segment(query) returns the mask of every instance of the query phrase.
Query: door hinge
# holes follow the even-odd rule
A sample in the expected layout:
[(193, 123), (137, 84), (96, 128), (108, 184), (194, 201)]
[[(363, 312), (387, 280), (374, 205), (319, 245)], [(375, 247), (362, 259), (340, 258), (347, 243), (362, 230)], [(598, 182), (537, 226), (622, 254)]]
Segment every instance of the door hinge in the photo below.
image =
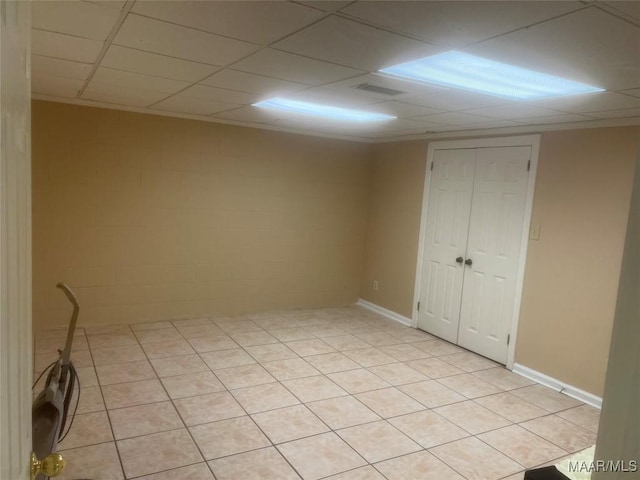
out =
[(532, 160), (529, 160), (527, 166), (527, 171), (530, 171), (531, 161)]
[(417, 311), (421, 310), (420, 309), (420, 302), (418, 302), (417, 305)]
[(507, 339), (507, 345), (511, 344), (510, 343), (510, 334), (508, 334)]
[(433, 160), (430, 165), (430, 170), (433, 171), (434, 164)]

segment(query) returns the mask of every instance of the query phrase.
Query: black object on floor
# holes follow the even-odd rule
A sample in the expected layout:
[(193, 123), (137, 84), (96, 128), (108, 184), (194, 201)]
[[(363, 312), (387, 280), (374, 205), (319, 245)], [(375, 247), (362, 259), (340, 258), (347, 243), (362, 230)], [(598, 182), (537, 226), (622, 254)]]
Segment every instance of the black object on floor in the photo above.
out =
[(568, 480), (568, 478), (563, 474), (554, 466), (547, 467), (539, 468), (531, 470), (525, 472), (524, 480)]

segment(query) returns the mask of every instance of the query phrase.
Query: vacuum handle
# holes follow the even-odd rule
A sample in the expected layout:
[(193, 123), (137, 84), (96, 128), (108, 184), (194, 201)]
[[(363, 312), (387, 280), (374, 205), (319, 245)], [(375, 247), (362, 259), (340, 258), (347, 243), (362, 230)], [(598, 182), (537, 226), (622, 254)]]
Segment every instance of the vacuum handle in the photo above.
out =
[(65, 284), (61, 282), (60, 282), (55, 286), (58, 288), (62, 290), (65, 294), (74, 307), (74, 313), (79, 310), (79, 305), (76, 297), (72, 290)]
[(61, 282), (57, 284), (57, 288), (61, 289), (73, 306), (73, 313), (68, 331), (66, 344), (64, 349), (61, 354), (62, 364), (67, 365), (69, 364), (72, 344), (76, 327), (76, 324), (79, 311), (79, 305), (76, 297), (72, 290), (64, 283)]

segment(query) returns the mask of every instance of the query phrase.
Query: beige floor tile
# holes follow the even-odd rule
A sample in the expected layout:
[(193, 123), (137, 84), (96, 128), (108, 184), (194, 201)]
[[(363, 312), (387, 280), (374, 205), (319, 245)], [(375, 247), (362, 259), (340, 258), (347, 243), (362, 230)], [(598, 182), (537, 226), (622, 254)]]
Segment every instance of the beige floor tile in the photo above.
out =
[(176, 375), (180, 375), (205, 371), (209, 371), (210, 370), (197, 354), (185, 355), (154, 359), (150, 360), (159, 377), (167, 377)]
[(426, 409), (423, 405), (404, 393), (394, 387), (361, 393), (354, 396), (359, 400), (370, 408), (383, 418), (395, 417)]
[(287, 342), (299, 340), (313, 339), (315, 336), (303, 328), (301, 327), (289, 327), (287, 328), (270, 329), (269, 333), (280, 341), (283, 342)]
[(132, 331), (136, 332), (140, 331), (149, 330), (160, 329), (164, 329), (174, 327), (170, 321), (157, 321), (155, 322), (148, 322), (136, 323), (129, 325)]
[(315, 435), (329, 431), (329, 429), (317, 416), (304, 405), (293, 406), (251, 415), (254, 420), (274, 444), (277, 444)]
[(423, 331), (414, 328), (408, 327), (403, 328), (397, 328), (393, 330), (393, 335), (400, 340), (407, 343), (412, 343), (431, 340), (435, 340), (435, 337)]
[(282, 454), (301, 475), (306, 480), (315, 480), (357, 468), (366, 465), (365, 461), (346, 443), (334, 433), (330, 432), (279, 445), (278, 449)]
[(265, 369), (278, 380), (288, 380), (292, 379), (313, 376), (321, 373), (308, 363), (303, 358), (293, 358), (289, 359), (267, 362), (262, 364)]
[(56, 479), (65, 480), (72, 480), (82, 478), (95, 478), (96, 473), (100, 475), (100, 480), (123, 480), (124, 476), (114, 441), (113, 442), (61, 451), (67, 464), (62, 472)]
[(474, 435), (506, 426), (512, 424), (508, 420), (471, 401), (462, 402), (437, 408), (434, 411)]
[(129, 362), (146, 360), (146, 356), (139, 344), (131, 345), (101, 348), (95, 348), (91, 351), (94, 363), (97, 366), (116, 364), (125, 362)]
[(168, 397), (158, 379), (148, 380), (136, 382), (132, 382), (103, 386), (102, 389), (107, 408), (112, 409), (125, 407), (168, 400)]
[(395, 363), (396, 359), (388, 355), (378, 348), (367, 348), (365, 349), (352, 350), (345, 352), (345, 355), (364, 367), (369, 367), (386, 364)]
[(441, 356), (438, 358), (466, 372), (473, 372), (499, 366), (496, 362), (471, 352), (461, 352), (453, 354)]
[(429, 408), (433, 408), (458, 402), (464, 401), (466, 398), (434, 380), (425, 381), (399, 386), (399, 389), (424, 405)]
[(523, 428), (517, 425), (506, 427), (479, 435), (478, 438), (498, 450), (525, 467), (530, 468), (558, 458), (567, 455), (568, 452), (545, 440)]
[(228, 336), (224, 334), (214, 336), (209, 336), (193, 338), (188, 340), (194, 350), (199, 353), (233, 349), (238, 348), (238, 345)]
[[(129, 362), (110, 365), (97, 366), (96, 370), (100, 385), (105, 385), (146, 380), (156, 378), (156, 375), (149, 361), (143, 361)], [(85, 381), (81, 379), (82, 385), (86, 385)]]
[[(79, 414), (95, 412), (105, 410), (105, 405), (100, 387), (83, 387), (81, 392), (77, 412), (75, 413)], [(77, 388), (72, 399), (70, 404), (73, 409), (77, 399)]]
[(223, 334), (223, 331), (217, 326), (212, 323), (205, 323), (198, 325), (188, 325), (176, 327), (183, 337), (187, 339), (192, 339), (202, 337), (214, 336)]
[(307, 406), (327, 424), (333, 429), (339, 429), (376, 421), (382, 419), (376, 413), (352, 396), (345, 396), (308, 403)]
[(111, 429), (106, 411), (92, 413), (78, 414), (73, 418), (73, 424), (68, 423), (65, 427), (65, 431), (70, 427), (68, 434), (65, 438), (59, 445), (60, 450), (73, 449), (79, 447), (108, 442), (113, 440)]
[(330, 379), (352, 394), (388, 387), (390, 386), (387, 382), (365, 369), (358, 369), (335, 373), (327, 375)]
[(369, 465), (361, 467), (338, 474), (333, 476), (327, 477), (326, 476), (327, 480), (386, 480), (376, 469)]
[(245, 452), (265, 447), (271, 446), (270, 442), (251, 419), (248, 415), (242, 417), (234, 418), (196, 426), (190, 428), (192, 435), (205, 458), (209, 460)]
[(469, 480), (496, 480), (523, 470), (522, 466), (510, 459), (506, 456), (474, 437), (459, 440), (433, 448), (429, 451), (435, 456)]
[(248, 346), (244, 348), (254, 359), (260, 363), (294, 358), (298, 358), (298, 355), (286, 346), (280, 343), (274, 344)]
[(167, 342), (179, 340), (185, 340), (178, 330), (173, 327), (169, 328), (137, 331), (135, 334), (140, 344), (163, 342)]
[(280, 317), (267, 318), (261, 319), (250, 319), (260, 327), (266, 330), (270, 330), (291, 327), (292, 324), (290, 320), (280, 316)]
[(356, 336), (360, 339), (372, 346), (378, 347), (397, 344), (404, 343), (400, 340), (386, 332), (375, 332), (371, 333), (356, 334)]
[(286, 388), (279, 383), (271, 383), (267, 384), (233, 390), (232, 394), (244, 409), (250, 414), (262, 412), (295, 405), (300, 403)]
[(427, 358), (431, 357), (431, 355), (422, 350), (421, 350), (410, 344), (399, 344), (397, 345), (392, 345), (380, 347), (382, 351), (391, 356), (397, 360), (403, 362)]
[(195, 444), (185, 428), (171, 431), (116, 441), (127, 479), (160, 472), (200, 462), (203, 460)]
[(573, 408), (557, 413), (558, 416), (567, 420), (592, 432), (597, 433), (599, 426), (600, 414), (600, 410), (588, 405), (584, 405)]
[(228, 334), (233, 333), (242, 333), (247, 332), (262, 331), (263, 329), (252, 321), (247, 319), (234, 319), (228, 320), (229, 317), (224, 317), (227, 319), (220, 319), (214, 318), (213, 320), (214, 324), (218, 325), (224, 332)]
[(275, 378), (270, 375), (261, 365), (255, 364), (247, 365), (216, 370), (216, 375), (228, 390), (241, 388), (275, 382)]
[(234, 341), (240, 345), (244, 347), (261, 345), (277, 343), (278, 340), (265, 331), (255, 331), (253, 332), (247, 332), (231, 333), (229, 334)]
[(549, 414), (548, 412), (520, 398), (505, 392), (480, 398), (475, 399), (475, 402), (504, 417), (513, 422), (518, 423)]
[(172, 399), (176, 399), (205, 394), (220, 392), (226, 389), (213, 373), (206, 371), (163, 378), (162, 381), (169, 395)]
[(325, 374), (333, 373), (361, 368), (361, 366), (353, 360), (348, 357), (343, 353), (339, 352), (333, 352), (324, 354), (308, 356), (304, 359), (320, 371)]
[(582, 405), (582, 402), (555, 391), (542, 385), (534, 385), (514, 390), (509, 392), (531, 403), (552, 413), (557, 412)]
[(218, 480), (265, 480), (269, 479), (280, 480), (299, 480), (300, 478), (278, 451), (274, 447), (269, 447), (211, 461), (209, 463)]
[(232, 348), (234, 349), (214, 351), (200, 354), (200, 356), (212, 370), (216, 370), (239, 366), (248, 365), (256, 363), (254, 359), (242, 348)]
[(415, 347), (426, 352), (435, 357), (457, 353), (464, 352), (464, 349), (445, 341), (441, 340), (429, 340), (412, 343)]
[(365, 342), (353, 335), (342, 335), (338, 336), (333, 336), (322, 338), (325, 342), (337, 350), (342, 352), (345, 351), (366, 348), (370, 348), (371, 346)]
[(183, 427), (183, 423), (171, 402), (167, 402), (155, 403), (117, 409), (109, 411), (109, 416), (116, 440), (176, 429)]
[(202, 424), (244, 415), (244, 411), (230, 393), (226, 392), (215, 393), (184, 398), (175, 400), (174, 403), (186, 425), (190, 426)]
[(378, 376), (392, 385), (396, 386), (428, 380), (428, 377), (402, 363), (391, 363), (391, 364), (369, 367), (368, 370)]
[[(179, 356), (184, 355), (194, 354), (195, 352), (188, 342), (183, 339), (173, 340), (142, 344), (142, 346), (146, 354), (149, 359), (154, 359)], [(161, 330), (156, 330), (154, 331), (158, 332)]]
[(282, 384), (303, 402), (308, 402), (347, 395), (347, 392), (323, 375), (315, 376), (282, 381)]
[(177, 320), (173, 320), (171, 323), (177, 328), (191, 326), (208, 325), (212, 325), (213, 321), (211, 319), (204, 317), (199, 318), (190, 318)]
[(88, 335), (87, 338), (91, 349), (112, 347), (117, 346), (139, 344), (136, 338), (130, 330), (129, 333), (118, 334), (114, 333), (92, 335)]
[(136, 480), (215, 480), (213, 474), (205, 462), (170, 470), (159, 473), (137, 478)]
[(503, 390), (470, 374), (459, 375), (441, 378), (437, 381), (470, 399), (494, 394), (502, 392)]
[(341, 438), (354, 448), (361, 456), (371, 463), (377, 462), (391, 458), (421, 450), (420, 446), (386, 421), (375, 422), (343, 429), (337, 432)]
[(310, 339), (306, 340), (301, 340), (286, 342), (286, 345), (299, 355), (304, 357), (314, 355), (318, 355), (328, 353), (335, 352), (335, 349), (320, 339)]
[(468, 437), (470, 434), (433, 411), (422, 411), (389, 419), (390, 423), (425, 448), (429, 448), (456, 440)]
[(535, 419), (519, 424), (528, 430), (560, 447), (568, 452), (572, 453), (588, 447), (596, 443), (596, 434), (555, 415), (548, 416)]
[(501, 366), (499, 367), (473, 372), (473, 375), (504, 390), (510, 390), (535, 384), (536, 383), (522, 376), (512, 372)]
[(343, 336), (349, 333), (335, 325), (312, 325), (305, 328), (310, 332), (319, 338), (326, 338), (330, 337)]
[(375, 467), (383, 473), (388, 480), (417, 480), (426, 479), (449, 480), (464, 480), (464, 478), (444, 463), (427, 451), (421, 451), (384, 461), (376, 464)]
[[(38, 354), (34, 356), (34, 370), (41, 371), (50, 366), (52, 363), (57, 361), (60, 356), (58, 352), (50, 353)], [(92, 356), (89, 350), (72, 351), (71, 360), (76, 368), (83, 367), (94, 367)]]
[(465, 372), (454, 366), (437, 358), (433, 357), (431, 358), (423, 359), (406, 362), (407, 365), (430, 378), (435, 379), (455, 375), (459, 375), (465, 373)]
[(128, 335), (132, 333), (129, 325), (125, 324), (106, 324), (102, 325), (86, 325), (84, 328), (86, 335)]

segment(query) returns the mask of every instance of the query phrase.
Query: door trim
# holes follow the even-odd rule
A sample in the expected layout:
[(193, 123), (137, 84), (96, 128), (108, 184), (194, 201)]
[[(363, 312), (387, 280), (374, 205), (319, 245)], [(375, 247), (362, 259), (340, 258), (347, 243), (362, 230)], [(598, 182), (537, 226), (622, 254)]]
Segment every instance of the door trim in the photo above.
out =
[(511, 340), (508, 346), (507, 361), (506, 368), (513, 369), (519, 319), (529, 238), (529, 232), (532, 212), (539, 151), (540, 135), (517, 136), (429, 142), (426, 163), (426, 171), (424, 187), (419, 235), (419, 239), (412, 311), (412, 326), (417, 328), (418, 320), (418, 311), (417, 306), (420, 296), (422, 277), (422, 267), (424, 260), (424, 246), (431, 178), (432, 173), (429, 166), (433, 160), (435, 151), (452, 149), (500, 147), (527, 146), (531, 147), (531, 161), (527, 186), (524, 215), (524, 226), (521, 237), (521, 246), (516, 279), (516, 286), (510, 333)]

